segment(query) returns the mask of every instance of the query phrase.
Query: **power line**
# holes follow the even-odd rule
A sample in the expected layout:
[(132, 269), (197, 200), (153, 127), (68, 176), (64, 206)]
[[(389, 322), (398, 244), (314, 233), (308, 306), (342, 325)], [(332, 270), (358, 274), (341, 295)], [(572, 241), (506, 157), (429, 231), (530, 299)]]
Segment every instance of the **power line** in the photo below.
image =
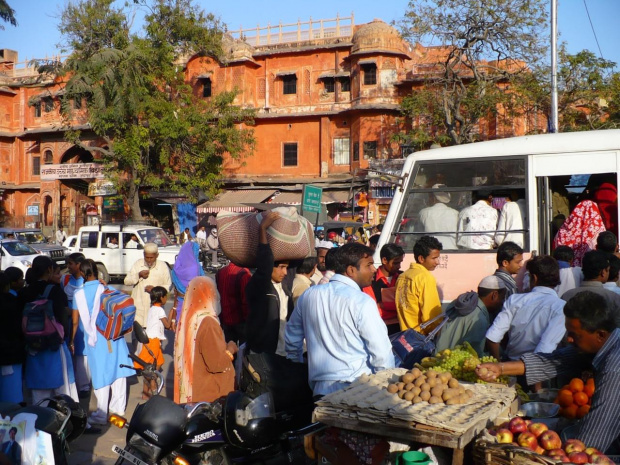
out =
[(601, 58), (604, 59), (602, 51), (593, 25), (587, 5), (586, 0), (583, 0), (584, 5), (588, 18), (594, 37), (598, 48), (599, 52)]

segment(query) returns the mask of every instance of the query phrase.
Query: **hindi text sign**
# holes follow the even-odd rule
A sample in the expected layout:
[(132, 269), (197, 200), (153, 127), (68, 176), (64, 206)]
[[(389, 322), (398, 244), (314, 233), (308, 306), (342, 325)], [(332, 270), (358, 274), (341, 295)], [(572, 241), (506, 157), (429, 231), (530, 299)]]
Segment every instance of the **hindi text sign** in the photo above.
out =
[(303, 189), (302, 204), (302, 209), (304, 212), (308, 212), (321, 213), (322, 188), (316, 186), (310, 185), (304, 185)]

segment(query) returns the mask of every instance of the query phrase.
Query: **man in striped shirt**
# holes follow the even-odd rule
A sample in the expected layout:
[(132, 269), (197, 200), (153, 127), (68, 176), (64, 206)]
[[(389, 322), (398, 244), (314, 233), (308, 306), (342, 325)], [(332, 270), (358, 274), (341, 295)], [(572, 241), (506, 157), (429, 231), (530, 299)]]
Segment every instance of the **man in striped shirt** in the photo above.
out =
[(570, 377), (580, 377), (583, 370), (593, 370), (596, 388), (589, 413), (571, 429), (570, 433), (562, 433), (579, 439), (587, 445), (610, 454), (619, 452), (618, 438), (620, 434), (620, 348), (620, 330), (616, 326), (613, 316), (604, 297), (589, 291), (583, 291), (568, 300), (563, 310), (566, 320), (567, 339), (571, 346), (559, 349), (550, 354), (536, 353), (523, 354), (518, 361), (491, 364), (487, 363), (479, 365), (476, 370), (479, 377), (486, 381), (491, 381), (502, 375), (525, 375), (528, 385), (563, 375)]

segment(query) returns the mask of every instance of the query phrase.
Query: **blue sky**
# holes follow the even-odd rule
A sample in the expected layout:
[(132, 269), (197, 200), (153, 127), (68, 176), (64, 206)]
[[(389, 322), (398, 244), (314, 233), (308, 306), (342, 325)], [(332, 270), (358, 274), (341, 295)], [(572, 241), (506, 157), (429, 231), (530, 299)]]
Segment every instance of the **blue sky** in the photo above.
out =
[[(338, 13), (342, 17), (349, 16), (354, 12), (356, 25), (379, 18), (387, 22), (400, 19), (408, 4), (407, 0), (386, 0), (382, 2), (353, 0), (312, 0), (307, 2), (275, 0), (223, 0), (216, 1), (196, 0), (202, 8), (217, 15), (233, 30), (253, 27), (280, 23), (286, 24), (291, 22), (335, 18)], [(571, 54), (587, 48), (599, 56), (599, 51), (590, 24), (584, 3), (586, 3), (604, 58), (620, 64), (620, 48), (617, 44), (618, 22), (620, 15), (620, 0), (559, 0), (558, 27), (561, 35), (559, 40), (567, 42)], [(5, 30), (0, 32), (0, 48), (17, 49), (20, 61), (56, 55), (60, 39), (57, 28), (59, 14), (67, 0), (7, 0), (16, 11), (18, 26), (5, 25)]]

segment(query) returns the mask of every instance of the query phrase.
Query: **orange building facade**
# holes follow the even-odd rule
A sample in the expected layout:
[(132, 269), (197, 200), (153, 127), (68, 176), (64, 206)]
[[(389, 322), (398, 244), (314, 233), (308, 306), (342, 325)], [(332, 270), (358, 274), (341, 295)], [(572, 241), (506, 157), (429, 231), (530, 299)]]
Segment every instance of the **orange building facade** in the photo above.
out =
[[(356, 26), (351, 17), (281, 26), (229, 34), (224, 37), (225, 60), (221, 62), (208, 57), (192, 57), (183, 62), (187, 78), (197, 96), (207, 99), (221, 91), (238, 90), (235, 104), (255, 109), (255, 150), (238, 160), (226, 159), (223, 168), (225, 192), (217, 198), (198, 207), (199, 214), (213, 214), (222, 209), (248, 210), (248, 203), (300, 204), (303, 184), (323, 186), (327, 217), (337, 218), (357, 192), (369, 189), (367, 177), (369, 165), (400, 159), (406, 154), (394, 137), (407, 129), (399, 111), (400, 100), (416, 87), (417, 64), (427, 61), (431, 50), (402, 40), (396, 30), (380, 20)], [(5, 116), (0, 115), (0, 185), (4, 223), (18, 225), (37, 223), (42, 227), (55, 228), (60, 224), (71, 230), (88, 221), (88, 212), (100, 213), (104, 198), (91, 188), (96, 178), (42, 179), (40, 172), (46, 166), (93, 162), (88, 152), (65, 141), (58, 103), (63, 87), (52, 78), (38, 75), (33, 68), (17, 68), (17, 52), (2, 50), (0, 60), (0, 106)], [(527, 124), (495, 121), (484, 125), (484, 138), (518, 136), (528, 130)], [(371, 222), (377, 223), (389, 204), (389, 189), (373, 190), (371, 185), (369, 207)], [(84, 113), (79, 113), (73, 125), (82, 129), (87, 144), (98, 143), (89, 134)], [(239, 190), (246, 191), (245, 202), (239, 203)], [(82, 102), (73, 102), (80, 109)]]

